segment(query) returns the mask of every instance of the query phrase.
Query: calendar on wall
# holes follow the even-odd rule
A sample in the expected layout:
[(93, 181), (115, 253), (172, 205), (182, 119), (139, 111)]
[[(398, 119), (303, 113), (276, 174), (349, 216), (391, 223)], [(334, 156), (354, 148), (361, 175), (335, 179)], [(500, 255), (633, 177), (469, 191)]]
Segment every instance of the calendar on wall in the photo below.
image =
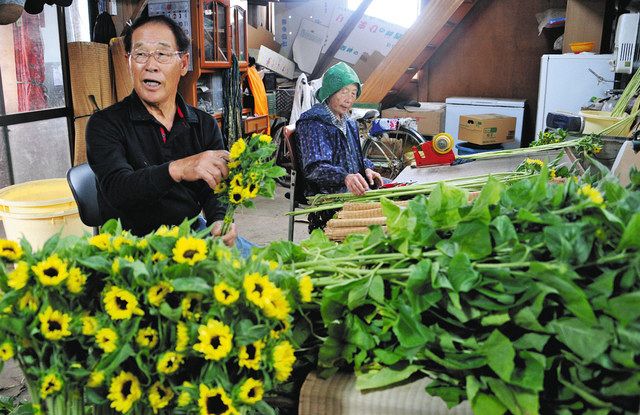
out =
[[(188, 37), (192, 39), (190, 6), (189, 1), (177, 1), (155, 0), (148, 0), (148, 13), (150, 16), (157, 15), (164, 15), (171, 18), (177, 22), (179, 26), (183, 29)], [(190, 44), (189, 49), (189, 68), (190, 72), (193, 68), (192, 47)]]

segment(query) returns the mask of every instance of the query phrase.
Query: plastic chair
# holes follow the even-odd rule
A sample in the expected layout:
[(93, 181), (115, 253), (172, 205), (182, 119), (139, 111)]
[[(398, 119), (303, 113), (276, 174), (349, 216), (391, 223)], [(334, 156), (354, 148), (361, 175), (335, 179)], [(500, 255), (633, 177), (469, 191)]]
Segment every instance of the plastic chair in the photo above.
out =
[[(289, 208), (290, 212), (294, 212), (296, 208), (308, 204), (305, 195), (306, 181), (303, 174), (297, 148), (295, 141), (296, 137), (295, 131), (295, 127), (291, 126), (286, 126), (284, 132), (284, 142), (291, 159), (291, 176), (290, 191), (284, 195), (290, 200), (290, 204)], [(294, 216), (289, 216), (288, 231), (288, 240), (293, 241), (295, 222), (306, 223), (308, 222), (301, 220), (296, 220)]]
[(87, 162), (73, 167), (67, 171), (67, 180), (72, 192), (74, 198), (78, 206), (79, 215), (81, 220), (84, 224), (93, 228), (93, 234), (97, 235), (99, 231), (99, 227), (104, 223), (100, 213), (97, 194), (97, 178)]

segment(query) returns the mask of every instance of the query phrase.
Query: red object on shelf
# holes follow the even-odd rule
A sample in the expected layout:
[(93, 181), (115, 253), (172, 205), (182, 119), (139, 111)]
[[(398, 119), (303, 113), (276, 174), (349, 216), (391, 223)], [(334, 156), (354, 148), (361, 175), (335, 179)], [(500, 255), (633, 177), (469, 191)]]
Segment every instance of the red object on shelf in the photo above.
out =
[(414, 145), (412, 149), (417, 167), (425, 167), (437, 165), (447, 165), (453, 163), (455, 160), (455, 156), (452, 150), (450, 150), (443, 154), (437, 153), (434, 149), (431, 141), (427, 141), (420, 144), (420, 150)]

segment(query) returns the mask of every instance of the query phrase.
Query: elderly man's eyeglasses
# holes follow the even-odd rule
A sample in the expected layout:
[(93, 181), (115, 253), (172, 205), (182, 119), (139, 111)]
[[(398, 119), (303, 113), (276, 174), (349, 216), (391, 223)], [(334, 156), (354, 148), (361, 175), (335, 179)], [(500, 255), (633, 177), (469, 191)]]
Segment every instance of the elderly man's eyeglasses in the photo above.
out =
[(159, 63), (164, 64), (169, 63), (175, 56), (179, 57), (186, 52), (177, 51), (173, 52), (157, 50), (153, 52), (135, 51), (129, 54), (130, 58), (134, 60), (137, 64), (144, 64), (148, 62), (150, 56), (153, 56), (155, 60)]

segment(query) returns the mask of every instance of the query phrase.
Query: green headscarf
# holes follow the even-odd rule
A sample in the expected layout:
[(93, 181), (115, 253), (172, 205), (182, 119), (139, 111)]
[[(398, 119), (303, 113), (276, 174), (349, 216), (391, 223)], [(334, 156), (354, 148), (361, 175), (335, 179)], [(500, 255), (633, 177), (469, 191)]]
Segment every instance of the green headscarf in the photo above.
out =
[(319, 102), (323, 102), (332, 95), (340, 90), (344, 87), (351, 84), (356, 84), (357, 88), (357, 97), (359, 97), (361, 92), (361, 84), (357, 74), (353, 69), (343, 62), (339, 62), (328, 69), (323, 76), (322, 85), (317, 91), (315, 95)]

